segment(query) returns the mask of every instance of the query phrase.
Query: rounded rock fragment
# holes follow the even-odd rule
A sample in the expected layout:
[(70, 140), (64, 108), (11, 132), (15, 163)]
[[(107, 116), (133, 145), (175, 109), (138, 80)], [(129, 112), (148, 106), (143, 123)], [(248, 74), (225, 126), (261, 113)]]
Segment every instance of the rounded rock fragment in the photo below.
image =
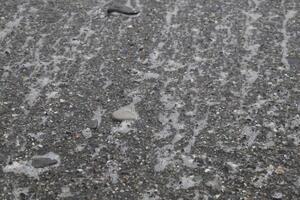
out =
[(106, 11), (106, 12), (108, 16), (112, 14), (113, 13), (118, 13), (126, 15), (135, 15), (139, 14), (139, 11), (133, 9), (127, 6), (123, 5), (118, 5), (114, 4), (110, 6), (109, 6)]
[(92, 120), (90, 120), (87, 124), (90, 129), (97, 129), (98, 125), (98, 120), (94, 119)]
[(123, 107), (117, 110), (112, 113), (112, 117), (116, 120), (122, 121), (123, 120), (135, 120), (139, 117), (138, 116), (133, 107), (131, 106), (126, 106), (124, 107)]
[(49, 158), (45, 158), (41, 157), (42, 158), (34, 158), (32, 161), (32, 166), (36, 168), (42, 168), (57, 164), (58, 162), (57, 160)]

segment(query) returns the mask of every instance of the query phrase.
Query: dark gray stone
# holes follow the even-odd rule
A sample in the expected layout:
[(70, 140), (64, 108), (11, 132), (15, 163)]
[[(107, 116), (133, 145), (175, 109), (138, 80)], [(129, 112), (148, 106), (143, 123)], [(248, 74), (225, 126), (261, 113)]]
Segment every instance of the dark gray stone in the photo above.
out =
[(91, 129), (97, 129), (98, 125), (98, 120), (94, 119), (92, 120), (90, 120), (87, 125), (89, 125), (87, 126)]
[(53, 159), (47, 158), (36, 158), (32, 159), (32, 166), (36, 168), (42, 168), (54, 165), (58, 163), (58, 161)]
[(136, 15), (140, 12), (129, 7), (124, 5), (119, 5), (113, 4), (108, 7), (106, 13), (107, 11), (107, 15), (109, 15), (113, 13), (119, 13), (127, 15)]
[(300, 58), (298, 57), (288, 57), (287, 59), (289, 64), (292, 66), (300, 68)]

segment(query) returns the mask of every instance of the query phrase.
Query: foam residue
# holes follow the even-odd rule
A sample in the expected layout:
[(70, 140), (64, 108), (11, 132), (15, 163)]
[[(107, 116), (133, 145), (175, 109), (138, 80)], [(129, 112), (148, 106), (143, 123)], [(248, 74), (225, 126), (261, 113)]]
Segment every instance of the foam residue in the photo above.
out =
[(214, 190), (219, 191), (217, 190), (221, 190), (222, 184), (221, 179), (219, 175), (215, 175), (214, 179), (209, 181), (205, 183), (205, 185), (213, 189)]
[(238, 171), (239, 165), (231, 161), (229, 161), (225, 163), (230, 167), (230, 168), (233, 173), (239, 172)]
[(251, 85), (257, 80), (258, 76), (259, 75), (257, 71), (254, 71), (250, 69), (246, 69), (248, 70), (241, 70), (241, 72), (245, 77), (246, 80), (249, 85)]
[(184, 148), (184, 150), (186, 153), (190, 153), (192, 148), (194, 145), (197, 137), (201, 132), (205, 127), (206, 129), (207, 124), (208, 116), (207, 114), (206, 117), (202, 120), (200, 120), (200, 121), (196, 123), (196, 126), (193, 131), (193, 134), (190, 140), (189, 141), (188, 145)]
[(181, 184), (178, 186), (183, 189), (187, 189), (198, 185), (201, 182), (199, 181), (195, 181), (195, 177), (193, 175), (191, 176), (185, 176), (181, 177)]
[(131, 131), (133, 131), (136, 129), (132, 128), (132, 124), (135, 122), (129, 120), (125, 120), (121, 122), (120, 125), (117, 126), (112, 128), (112, 132), (115, 133), (127, 133)]
[(38, 179), (38, 177), (40, 169), (37, 169), (32, 166), (31, 165), (29, 162), (25, 161), (18, 161), (20, 162), (15, 161), (10, 165), (8, 165), (3, 168), (3, 172), (6, 173), (13, 172), (11, 173), (20, 174), (24, 174), (28, 176), (28, 177), (32, 177)]
[[(243, 47), (246, 51), (245, 55), (243, 55), (241, 62), (241, 74), (245, 76), (246, 81), (241, 89), (241, 104), (243, 104), (243, 101), (252, 85), (256, 80), (258, 76), (258, 72), (251, 69), (249, 69), (250, 64), (253, 58), (257, 55), (260, 44), (255, 43), (253, 39), (253, 37), (255, 37), (257, 33), (255, 24), (262, 16), (261, 14), (257, 12), (257, 8), (261, 2), (259, 1), (254, 1), (256, 2), (249, 1), (249, 3), (251, 7), (251, 9), (247, 10), (243, 10), (242, 13), (246, 16), (245, 23), (245, 29), (244, 34), (243, 36), (245, 40), (243, 46)], [(259, 61), (257, 61), (257, 66), (258, 70), (260, 68)]]
[(14, 16), (13, 17), (13, 21), (10, 21), (6, 24), (4, 29), (0, 31), (0, 42), (2, 42), (6, 37), (8, 35), (15, 29), (19, 26), (24, 17), (24, 15), (22, 13), (26, 10), (25, 8), (27, 4), (22, 4), (18, 5), (18, 10)]
[(249, 126), (245, 126), (242, 131), (242, 134), (246, 136), (247, 138), (247, 143), (246, 141), (247, 146), (251, 146), (253, 145), (255, 141), (257, 136), (258, 136), (258, 132), (253, 130), (255, 129)]
[(171, 187), (177, 190), (181, 189), (185, 190), (196, 187), (200, 185), (202, 181), (202, 178), (198, 176), (190, 175), (184, 175), (180, 177), (178, 181), (173, 181), (167, 185), (169, 186), (167, 187)]
[(282, 62), (285, 66), (288, 71), (290, 69), (290, 65), (287, 59), (288, 55), (288, 44), (290, 36), (289, 35), (287, 31), (287, 25), (288, 21), (294, 17), (297, 13), (297, 11), (293, 10), (288, 10), (285, 15), (285, 17), (282, 25), (282, 29), (281, 31), (283, 35), (283, 39), (281, 43), (282, 52), (282, 56), (281, 60)]
[(178, 6), (177, 5), (179, 4), (175, 3), (174, 5), (174, 9), (172, 10), (168, 10), (166, 16), (166, 32), (168, 33), (170, 28), (172, 24), (172, 19), (175, 15), (176, 17), (179, 10)]
[(194, 162), (194, 158), (190, 157), (192, 156), (183, 155), (181, 156), (183, 161), (183, 165), (190, 168), (197, 168), (197, 164)]
[(151, 52), (146, 60), (144, 60), (145, 63), (149, 62), (151, 64), (150, 69), (154, 69), (160, 67), (162, 67), (164, 63), (166, 60), (162, 55), (162, 50), (165, 45), (165, 42), (161, 42), (156, 46), (158, 47), (154, 48), (152, 52)]
[(142, 200), (160, 200), (161, 198), (156, 194), (154, 194), (158, 191), (154, 189), (149, 189), (151, 190), (147, 190), (144, 194), (143, 192), (141, 199), (142, 197)]
[(117, 162), (113, 161), (108, 161), (106, 165), (108, 168), (106, 175), (108, 178), (109, 176), (110, 181), (114, 184), (118, 183), (119, 179), (119, 175), (118, 174), (119, 168)]
[(154, 170), (157, 172), (161, 172), (165, 170), (165, 169), (168, 165), (173, 164), (177, 161), (174, 160), (176, 153), (174, 150), (174, 145), (167, 145), (163, 147), (157, 150), (159, 151), (156, 152), (157, 158), (157, 162), (155, 166), (154, 165)]
[(102, 117), (105, 111), (106, 110), (103, 110), (99, 105), (96, 110), (97, 111), (94, 111), (92, 119), (95, 120), (99, 121), (98, 122), (98, 126), (100, 126), (101, 125)]
[(31, 87), (30, 90), (30, 92), (26, 95), (25, 100), (30, 106), (33, 106), (37, 100), (40, 95), (41, 90), (39, 88), (35, 88)]
[(27, 187), (23, 187), (25, 188), (14, 188), (12, 194), (13, 192), (14, 198), (16, 200), (20, 200), (24, 199), (19, 195), (22, 194), (28, 195), (29, 191), (29, 188)]
[(274, 171), (274, 167), (273, 165), (269, 165), (266, 170), (266, 173), (262, 174), (260, 174), (257, 178), (257, 176), (252, 179), (257, 180), (254, 183), (257, 188), (262, 188), (264, 184), (265, 186), (266, 182), (273, 173)]
[(69, 186), (64, 186), (61, 188), (61, 192), (58, 196), (61, 198), (64, 198), (71, 197), (74, 195), (72, 194)]

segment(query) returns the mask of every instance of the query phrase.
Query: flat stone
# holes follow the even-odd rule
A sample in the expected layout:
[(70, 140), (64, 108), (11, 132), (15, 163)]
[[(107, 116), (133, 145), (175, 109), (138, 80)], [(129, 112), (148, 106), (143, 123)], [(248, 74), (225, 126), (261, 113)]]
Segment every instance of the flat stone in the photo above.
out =
[(288, 57), (287, 59), (289, 64), (296, 67), (300, 67), (300, 58), (296, 57)]
[(87, 126), (91, 129), (97, 129), (98, 125), (98, 120), (94, 119), (95, 120), (90, 120), (87, 124)]
[(32, 166), (36, 168), (42, 168), (53, 165), (57, 164), (58, 161), (54, 159), (49, 158), (45, 158), (41, 157), (42, 158), (34, 158), (32, 161)]
[(275, 169), (275, 173), (279, 175), (281, 175), (285, 173), (284, 167), (283, 166), (279, 166)]
[(131, 106), (127, 106), (120, 108), (121, 109), (115, 111), (112, 113), (112, 117), (116, 120), (121, 120), (119, 121), (126, 120), (136, 120), (138, 117), (137, 113), (134, 110)]
[(133, 9), (127, 6), (123, 5), (119, 5), (113, 4), (108, 7), (106, 13), (107, 11), (107, 15), (109, 15), (113, 13), (118, 13), (128, 15), (136, 15), (140, 12), (138, 11)]

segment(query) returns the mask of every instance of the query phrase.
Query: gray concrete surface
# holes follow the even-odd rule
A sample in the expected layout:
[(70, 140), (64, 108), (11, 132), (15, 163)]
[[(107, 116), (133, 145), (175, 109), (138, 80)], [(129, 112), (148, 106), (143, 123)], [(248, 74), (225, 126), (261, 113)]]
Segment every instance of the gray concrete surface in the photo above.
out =
[[(257, 199), (299, 199), (300, 191), (300, 79), (300, 0), (131, 0), (114, 2), (141, 11), (138, 15), (130, 16), (114, 13), (110, 16), (105, 16), (108, 0), (0, 0), (0, 199), (18, 199), (121, 200), (140, 200)], [(124, 113), (118, 113), (120, 122), (112, 118), (113, 112), (125, 106), (133, 120), (125, 120)]]

